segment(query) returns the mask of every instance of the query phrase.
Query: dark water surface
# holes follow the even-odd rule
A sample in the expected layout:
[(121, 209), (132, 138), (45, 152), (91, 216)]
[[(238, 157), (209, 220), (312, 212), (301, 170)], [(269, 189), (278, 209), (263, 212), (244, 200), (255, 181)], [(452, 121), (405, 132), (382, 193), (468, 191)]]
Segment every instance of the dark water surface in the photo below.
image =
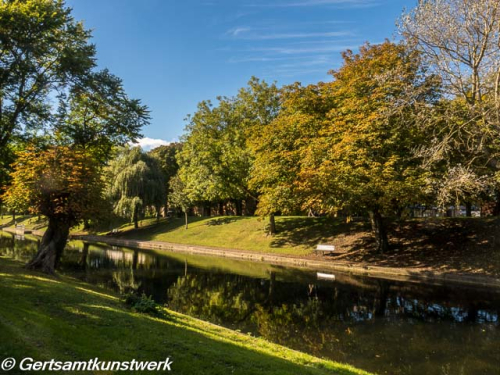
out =
[[(132, 249), (71, 241), (65, 252), (61, 271), (84, 281), (120, 292), (136, 291), (143, 292), (176, 311), (276, 342), (285, 346), (382, 374), (500, 374), (500, 290), (471, 288), (458, 286), (437, 286), (398, 282), (335, 273), (335, 280), (322, 280), (312, 271), (213, 257)], [(33, 239), (16, 240), (13, 236), (0, 232), (0, 254), (26, 260), (36, 252), (37, 242)]]

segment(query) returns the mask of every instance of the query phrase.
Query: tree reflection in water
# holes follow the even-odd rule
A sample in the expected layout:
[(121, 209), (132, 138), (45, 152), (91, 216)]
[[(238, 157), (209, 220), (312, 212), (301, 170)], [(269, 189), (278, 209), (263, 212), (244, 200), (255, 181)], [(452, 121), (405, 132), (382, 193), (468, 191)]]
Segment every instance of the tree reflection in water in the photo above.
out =
[(276, 276), (271, 274), (268, 280), (260, 280), (234, 275), (217, 275), (201, 273), (182, 276), (168, 289), (168, 304), (173, 309), (205, 320), (254, 333), (280, 344), (317, 355), (352, 364), (374, 371), (394, 374), (419, 373), (433, 374), (458, 373), (467, 368), (481, 369), (486, 373), (493, 371), (500, 358), (497, 348), (500, 343), (498, 320), (498, 300), (494, 303), (472, 301), (464, 306), (461, 301), (455, 302), (438, 301), (439, 294), (434, 289), (430, 294), (417, 285), (400, 285), (381, 280), (374, 280), (362, 288), (339, 282), (333, 286), (322, 284), (299, 284), (283, 281), (276, 281)]

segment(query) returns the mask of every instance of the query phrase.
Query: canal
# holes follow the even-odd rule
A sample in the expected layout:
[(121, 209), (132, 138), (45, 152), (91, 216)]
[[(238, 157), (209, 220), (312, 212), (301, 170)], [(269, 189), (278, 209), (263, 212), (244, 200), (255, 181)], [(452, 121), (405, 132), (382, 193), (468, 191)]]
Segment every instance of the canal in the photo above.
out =
[[(135, 292), (150, 295), (158, 302), (173, 310), (186, 314), (321, 357), (351, 364), (360, 368), (382, 374), (500, 374), (500, 290), (448, 285), (439, 286), (408, 282), (399, 282), (335, 273), (335, 279), (319, 276), (315, 271), (214, 257), (147, 250), (139, 250), (75, 241), (68, 244), (61, 265), (61, 272), (89, 283), (122, 293)], [(37, 238), (17, 239), (12, 235), (0, 231), (0, 254), (22, 260), (29, 260), (37, 250)]]

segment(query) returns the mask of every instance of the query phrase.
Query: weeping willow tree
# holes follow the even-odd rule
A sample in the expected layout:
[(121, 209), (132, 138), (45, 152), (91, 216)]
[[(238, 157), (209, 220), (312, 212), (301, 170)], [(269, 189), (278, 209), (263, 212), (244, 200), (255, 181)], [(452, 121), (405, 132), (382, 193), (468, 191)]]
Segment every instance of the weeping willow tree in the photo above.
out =
[(133, 148), (125, 148), (120, 151), (115, 159), (110, 162), (108, 173), (108, 194), (112, 201), (115, 214), (121, 217), (128, 218), (134, 223), (135, 228), (138, 228), (138, 223), (140, 215), (149, 207), (154, 207), (158, 220), (160, 214), (160, 210), (165, 201), (167, 192), (165, 178), (157, 159), (143, 152), (138, 146)]

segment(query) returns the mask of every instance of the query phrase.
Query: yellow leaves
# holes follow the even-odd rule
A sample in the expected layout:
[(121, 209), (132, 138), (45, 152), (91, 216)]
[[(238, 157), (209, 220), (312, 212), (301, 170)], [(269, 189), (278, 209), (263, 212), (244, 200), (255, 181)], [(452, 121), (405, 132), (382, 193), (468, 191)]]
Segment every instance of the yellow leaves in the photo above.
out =
[(65, 215), (70, 222), (78, 221), (87, 208), (82, 202), (89, 206), (99, 203), (102, 185), (97, 164), (93, 161), (92, 157), (81, 150), (75, 150), (68, 147), (52, 147), (45, 151), (36, 150), (32, 148), (18, 154), (18, 159), (14, 166), (14, 171), (12, 175), (12, 184), (6, 192), (4, 197), (8, 205), (14, 208), (21, 209), (29, 208), (34, 212), (39, 212), (48, 216), (55, 215)]

